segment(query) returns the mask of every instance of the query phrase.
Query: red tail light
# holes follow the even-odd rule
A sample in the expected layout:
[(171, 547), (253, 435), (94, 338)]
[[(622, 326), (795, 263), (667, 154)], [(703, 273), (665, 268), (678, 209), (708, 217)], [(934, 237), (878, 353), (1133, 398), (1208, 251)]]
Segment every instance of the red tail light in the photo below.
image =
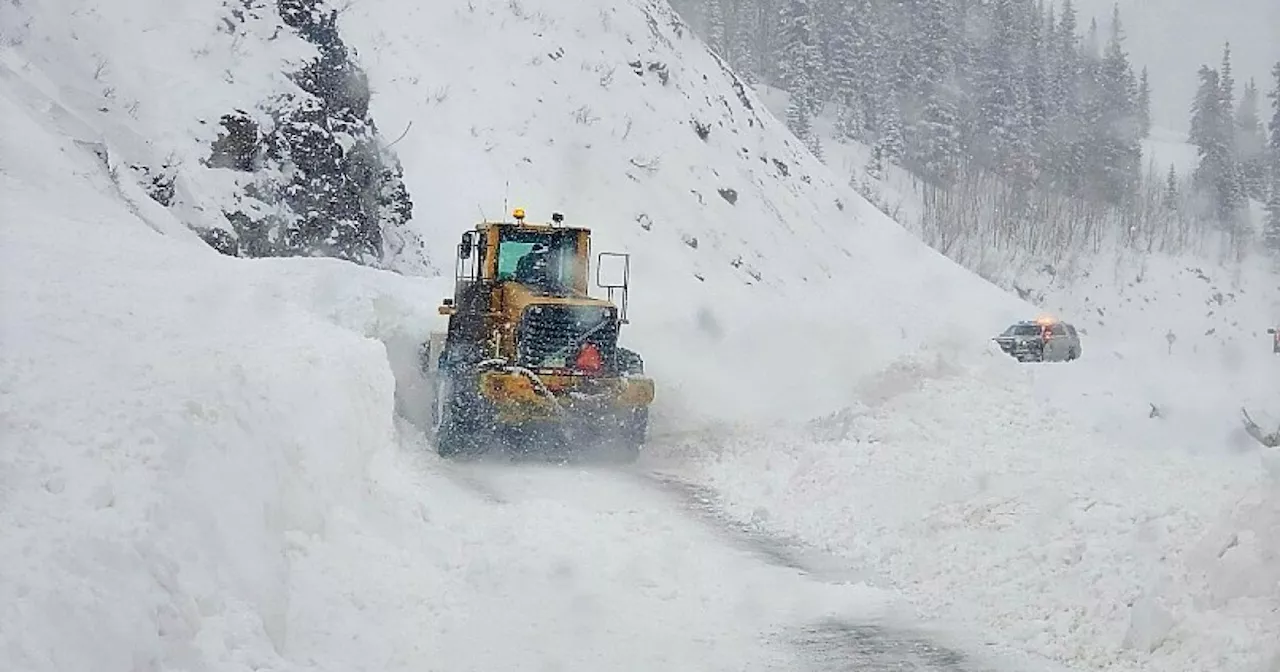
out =
[(595, 373), (600, 371), (603, 366), (603, 361), (601, 353), (596, 345), (588, 343), (580, 351), (575, 362), (575, 368), (580, 371), (587, 373)]

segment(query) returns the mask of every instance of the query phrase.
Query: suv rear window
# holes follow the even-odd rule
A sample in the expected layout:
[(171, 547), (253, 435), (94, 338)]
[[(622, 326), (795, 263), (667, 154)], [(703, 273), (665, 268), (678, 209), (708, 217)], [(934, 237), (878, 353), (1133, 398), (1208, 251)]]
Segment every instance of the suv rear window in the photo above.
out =
[(1039, 336), (1041, 332), (1039, 325), (1027, 324), (1011, 325), (1004, 333), (1005, 336)]

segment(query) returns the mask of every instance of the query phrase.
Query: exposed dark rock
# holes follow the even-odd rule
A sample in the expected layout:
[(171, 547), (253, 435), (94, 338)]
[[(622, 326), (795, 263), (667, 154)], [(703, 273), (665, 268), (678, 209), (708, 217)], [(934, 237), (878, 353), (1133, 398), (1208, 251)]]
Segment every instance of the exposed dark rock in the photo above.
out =
[(215, 250), (222, 254), (229, 256), (239, 256), (239, 245), (235, 238), (225, 230), (221, 229), (207, 229), (199, 232), (200, 237)]
[(696, 133), (701, 140), (706, 141), (709, 135), (711, 130), (711, 126), (696, 119), (692, 119), (691, 123)]
[[(237, 206), (225, 213), (237, 256), (329, 256), (381, 267), (394, 258), (409, 254), (410, 266), (423, 266), (421, 239), (407, 227), (413, 208), (397, 159), (385, 146), (369, 113), (370, 90), (366, 74), (355, 64), (337, 29), (337, 12), (326, 7), (324, 0), (277, 0), (277, 8), (284, 23), (315, 47), (318, 55), (289, 77), (301, 91), (283, 94), (262, 103), (260, 115), (238, 110), (221, 118), (222, 131), (212, 145), (208, 165), (252, 174), (242, 184)], [(232, 247), (221, 236), (210, 235), (203, 238), (222, 251)]]
[(234, 113), (223, 115), (220, 122), (222, 128), (217, 139), (213, 143), (207, 165), (213, 168), (223, 168), (251, 173), (255, 168), (260, 140), (260, 131), (256, 122), (243, 110), (236, 110)]
[(175, 182), (176, 176), (171, 165), (167, 164), (155, 169), (139, 164), (133, 164), (129, 167), (136, 177), (149, 197), (166, 208), (172, 204), (175, 192)]

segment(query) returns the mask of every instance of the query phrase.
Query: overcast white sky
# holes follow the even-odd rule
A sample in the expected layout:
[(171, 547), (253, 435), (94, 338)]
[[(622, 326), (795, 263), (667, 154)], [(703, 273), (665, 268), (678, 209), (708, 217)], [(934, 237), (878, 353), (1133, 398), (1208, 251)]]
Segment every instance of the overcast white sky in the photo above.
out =
[[(1148, 66), (1153, 90), (1153, 116), (1157, 125), (1185, 132), (1189, 121), (1189, 110), (1196, 86), (1196, 72), (1202, 63), (1216, 68), (1220, 61), (1223, 41), (1231, 40), (1238, 96), (1241, 85), (1253, 76), (1264, 91), (1271, 90), (1268, 74), (1273, 63), (1280, 60), (1280, 0), (1118, 0), (1127, 39), (1126, 44), (1136, 67)], [(1109, 24), (1114, 0), (1075, 0), (1081, 14), (1081, 26), (1087, 26), (1089, 18), (1096, 16), (1104, 31)]]

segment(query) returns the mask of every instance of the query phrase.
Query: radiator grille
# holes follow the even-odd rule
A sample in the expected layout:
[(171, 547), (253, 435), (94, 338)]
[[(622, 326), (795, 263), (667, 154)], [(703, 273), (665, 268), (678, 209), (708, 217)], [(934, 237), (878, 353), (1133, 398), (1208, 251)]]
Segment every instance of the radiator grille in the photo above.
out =
[(616, 366), (616, 345), (618, 333), (618, 324), (615, 308), (604, 306), (537, 304), (527, 308), (523, 314), (518, 334), (520, 364), (532, 368), (571, 368), (581, 348), (588, 343), (594, 344), (599, 350), (608, 371)]

